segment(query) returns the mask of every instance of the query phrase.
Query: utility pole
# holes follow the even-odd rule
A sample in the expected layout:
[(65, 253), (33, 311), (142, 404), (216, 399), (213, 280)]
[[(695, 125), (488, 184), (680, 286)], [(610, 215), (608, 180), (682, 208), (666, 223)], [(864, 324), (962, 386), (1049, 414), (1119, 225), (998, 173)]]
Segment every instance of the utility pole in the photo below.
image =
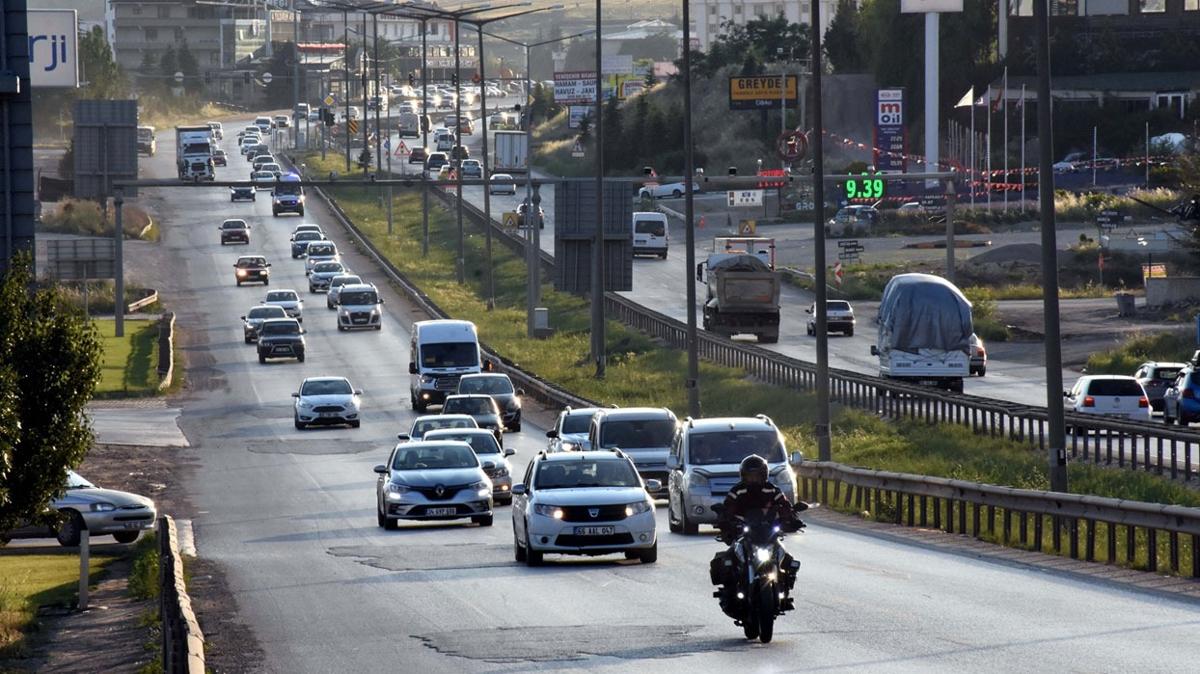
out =
[[(423, 147), (428, 151), (428, 139), (429, 125), (425, 122), (428, 112), (427, 41), (427, 19), (422, 19), (420, 23), (422, 32), (421, 39), (421, 59), (422, 105), (418, 119), (423, 136)], [(422, 258), (427, 257), (429, 250), (429, 189), (427, 172), (422, 164), (421, 174), (422, 178)]]
[(345, 137), (345, 169), (348, 175), (351, 171), (350, 142), (350, 112), (349, 67), (350, 68), (348, 30), (348, 13), (343, 11), (344, 38), (343, 63), (343, 95), (345, 107), (344, 115)]
[(604, 169), (603, 152), (603, 121), (602, 117), (603, 97), (602, 66), (602, 0), (595, 0), (596, 41), (595, 58), (595, 118), (593, 126), (595, 130), (596, 175), (595, 180), (596, 202), (596, 226), (593, 247), (591, 283), (591, 297), (592, 357), (595, 364), (595, 377), (601, 380), (606, 374), (606, 346), (604, 300), (604, 207), (603, 184)]
[(1052, 491), (1068, 492), (1067, 459), (1065, 449), (1065, 429), (1064, 408), (1060, 401), (1063, 389), (1056, 242), (1052, 161), (1053, 144), (1051, 111), (1049, 33), (1047, 24), (1049, 0), (1034, 0), (1034, 14), (1037, 76), (1039, 196), (1041, 216), (1042, 274), (1044, 313), (1044, 331), (1048, 432), (1047, 446), (1048, 452), (1050, 487)]
[(296, 116), (300, 99), (300, 32), (299, 11), (296, 7), (296, 0), (292, 0), (293, 26), (293, 94), (294, 103), (291, 117), (295, 122), (292, 129), (293, 151), (299, 151), (299, 125), (300, 121)]
[(465, 283), (465, 247), (463, 223), (462, 159), (461, 120), (461, 60), (460, 37), (460, 24), (456, 16), (454, 22), (455, 82), (455, 127), (453, 131), (454, 145), (451, 152), (451, 162), (454, 163), (454, 152), (459, 152), (458, 163), (454, 172), (455, 176), (457, 200), (456, 208), (457, 240), (456, 279), (459, 284)]
[[(481, 178), (490, 178), (488, 139), (487, 127), (488, 123), (486, 103), (486, 86), (483, 38), (483, 22), (478, 22), (476, 26), (478, 31), (478, 49), (477, 60), (479, 71), (480, 108), (481, 112), (480, 125), (482, 136), (482, 161)], [(485, 228), (485, 246), (487, 262), (487, 293), (485, 306), (489, 311), (494, 309), (495, 298), (494, 267), (492, 260), (492, 237), (490, 196), (491, 190), (489, 185), (485, 185), (483, 191), (485, 220), (487, 224)]]
[[(361, 124), (362, 130), (363, 152), (367, 153), (369, 148), (368, 135), (368, 108), (367, 104), (368, 76), (369, 67), (367, 55), (367, 16), (365, 12), (362, 15), (362, 26), (360, 34), (362, 41), (362, 70), (361, 77), (362, 99), (363, 103)], [(369, 171), (369, 163), (364, 162), (363, 169), (364, 177)]]
[[(379, 47), (378, 32), (378, 14), (372, 13), (372, 29), (374, 69), (374, 89), (376, 133), (376, 163), (377, 173), (382, 173), (382, 140), (384, 129), (380, 123), (380, 109), (384, 103), (385, 96), (381, 91), (380, 85), (379, 56), (378, 51)], [(364, 48), (365, 46), (365, 34), (364, 36)]]
[(811, 45), (813, 100), (813, 127), (811, 143), (813, 154), (814, 234), (814, 259), (816, 362), (817, 417), (814, 432), (817, 443), (819, 461), (831, 461), (829, 367), (828, 358), (826, 252), (824, 225), (824, 195), (823, 162), (822, 65), (820, 19), (820, 2), (811, 2)]
[(684, 0), (682, 4), (683, 44), (682, 60), (684, 109), (683, 132), (684, 137), (685, 249), (685, 280), (687, 309), (686, 332), (687, 360), (687, 375), (685, 386), (687, 393), (689, 415), (697, 419), (702, 414), (699, 381), (698, 350), (698, 334), (696, 310), (696, 280), (693, 275), (696, 267), (694, 217), (694, 192), (693, 187), (694, 161), (691, 122), (691, 96), (690, 29), (689, 0)]

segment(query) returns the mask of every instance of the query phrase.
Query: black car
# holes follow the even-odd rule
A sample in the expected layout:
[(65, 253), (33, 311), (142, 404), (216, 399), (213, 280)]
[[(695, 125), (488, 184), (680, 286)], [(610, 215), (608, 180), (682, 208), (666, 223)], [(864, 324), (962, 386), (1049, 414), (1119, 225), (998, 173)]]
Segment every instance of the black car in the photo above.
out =
[[(516, 210), (519, 229), (525, 226), (526, 203), (523, 202), (518, 205)], [(545, 215), (544, 210), (538, 205), (537, 215), (538, 219), (539, 229), (545, 229)]]
[(265, 257), (259, 256), (241, 256), (234, 265), (236, 285), (240, 287), (243, 283), (252, 282), (259, 282), (269, 286), (270, 266)]
[(224, 221), (219, 228), (221, 245), (237, 242), (248, 244), (250, 243), (250, 227), (244, 220), (236, 219), (230, 219)]
[(525, 393), (522, 389), (515, 389), (507, 374), (496, 373), (464, 374), (459, 381), (457, 393), (466, 395), (475, 394), (482, 394), (490, 396), (500, 408), (504, 431), (520, 432), (521, 428), (522, 405), (521, 400)]
[(466, 394), (464, 395), (450, 395), (446, 397), (442, 409), (442, 414), (462, 414), (471, 416), (479, 427), (491, 430), (502, 445), (504, 428), (500, 409), (496, 402), (490, 395)]
[(303, 257), (306, 253), (309, 242), (324, 240), (325, 237), (320, 232), (312, 231), (303, 231), (295, 233), (291, 239), (291, 255), (294, 260)]
[(276, 305), (259, 305), (251, 308), (248, 314), (242, 316), (245, 343), (249, 344), (258, 339), (258, 331), (264, 321), (277, 318), (282, 319), (288, 317), (283, 307)]
[(258, 340), (257, 351), (259, 362), (264, 363), (270, 358), (294, 358), (301, 362), (305, 362), (305, 348), (304, 331), (297, 320), (290, 318), (265, 319), (258, 329)]
[(244, 200), (256, 201), (256, 188), (252, 186), (239, 186), (237, 187), (230, 187), (231, 193), (230, 200), (233, 202)]

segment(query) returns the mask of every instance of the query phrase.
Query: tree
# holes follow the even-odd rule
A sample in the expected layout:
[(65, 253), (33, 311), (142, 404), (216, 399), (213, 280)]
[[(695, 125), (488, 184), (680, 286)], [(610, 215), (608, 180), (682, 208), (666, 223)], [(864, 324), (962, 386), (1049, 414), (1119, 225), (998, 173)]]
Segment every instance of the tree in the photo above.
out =
[(174, 73), (179, 71), (179, 63), (177, 53), (173, 45), (169, 45), (162, 55), (159, 60), (159, 75), (169, 78), (173, 77)]
[(590, 142), (591, 136), (592, 113), (590, 112), (583, 116), (580, 120), (578, 128), (578, 138), (581, 144), (586, 144)]
[(184, 75), (184, 87), (190, 93), (199, 91), (203, 88), (203, 84), (199, 76), (199, 66), (186, 41), (181, 44), (176, 56), (178, 71)]
[(70, 307), (53, 287), (30, 291), (33, 286), (32, 259), (28, 255), (16, 257), (0, 285), (0, 531), (7, 531), (42, 517), (51, 498), (64, 488), (67, 470), (80, 464), (93, 439), (85, 409), (100, 375), (101, 343), (94, 327), (79, 310)]
[[(288, 42), (275, 49), (272, 59), (267, 66), (267, 72), (272, 73), (272, 79), (266, 86), (266, 94), (268, 105), (272, 108), (291, 108), (293, 104), (293, 89), (291, 64), (295, 57), (295, 44)], [(303, 82), (301, 82), (301, 90), (303, 90)]]
[(92, 99), (117, 99), (127, 97), (129, 90), (129, 83), (124, 73), (114, 59), (112, 51), (101, 28), (95, 26), (91, 31), (83, 35), (79, 41), (79, 58), (87, 85), (81, 93), (81, 98)]
[(636, 149), (628, 145), (625, 141), (621, 107), (618, 97), (614, 95), (607, 99), (602, 110), (603, 128), (604, 134), (603, 141), (606, 171), (619, 173), (621, 169), (628, 167), (636, 158)]
[(861, 17), (858, 5), (854, 0), (839, 0), (837, 11), (824, 36), (824, 51), (836, 73), (855, 73), (862, 72), (865, 65), (859, 37)]
[(138, 69), (139, 73), (152, 74), (158, 70), (158, 66), (159, 64), (153, 53), (149, 51), (144, 51), (142, 54), (142, 59)]

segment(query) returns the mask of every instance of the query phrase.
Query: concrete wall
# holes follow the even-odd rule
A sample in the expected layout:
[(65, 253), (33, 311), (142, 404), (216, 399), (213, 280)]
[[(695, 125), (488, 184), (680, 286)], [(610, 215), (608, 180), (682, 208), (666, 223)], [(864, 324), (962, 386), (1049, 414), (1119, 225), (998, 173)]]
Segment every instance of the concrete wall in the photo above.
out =
[(1167, 278), (1154, 278), (1146, 279), (1145, 285), (1146, 291), (1146, 306), (1153, 307), (1200, 300), (1200, 277), (1169, 277)]

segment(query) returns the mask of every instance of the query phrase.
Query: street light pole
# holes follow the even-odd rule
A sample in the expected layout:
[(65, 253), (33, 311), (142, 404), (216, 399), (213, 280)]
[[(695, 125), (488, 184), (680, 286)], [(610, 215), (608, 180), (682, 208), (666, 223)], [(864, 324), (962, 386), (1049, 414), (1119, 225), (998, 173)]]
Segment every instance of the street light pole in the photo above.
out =
[[(476, 26), (478, 33), (478, 49), (477, 58), (479, 77), (480, 107), (481, 113), (480, 124), (482, 136), (482, 162), (481, 177), (486, 179), (490, 176), (488, 138), (487, 128), (488, 124), (486, 102), (486, 84), (483, 42), (483, 27), (486, 22), (478, 22)], [(485, 220), (485, 243), (487, 263), (487, 286), (486, 307), (489, 311), (494, 309), (495, 296), (494, 275), (494, 266), (492, 262), (492, 250), (490, 194), (491, 190), (489, 185), (484, 185), (483, 193)]]
[[(384, 97), (381, 93), (380, 88), (378, 25), (378, 14), (372, 13), (372, 25), (374, 66), (375, 110), (376, 134), (376, 163), (377, 173), (382, 173), (382, 136), (384, 131), (380, 123), (380, 109), (383, 104)], [(389, 225), (389, 234), (392, 229)], [(365, 45), (365, 34), (364, 36), (364, 47)]]
[(461, 61), (460, 38), (461, 27), (457, 17), (453, 21), (454, 29), (455, 73), (454, 81), (455, 89), (455, 115), (454, 144), (451, 151), (451, 162), (455, 160), (454, 153), (458, 152), (458, 164), (455, 171), (456, 193), (457, 198), (456, 205), (457, 240), (456, 275), (457, 282), (461, 284), (465, 282), (465, 247), (463, 221), (462, 155), (463, 151), (461, 135)]
[(688, 401), (689, 415), (695, 418), (701, 415), (698, 356), (698, 332), (696, 310), (696, 280), (693, 276), (696, 265), (695, 247), (693, 182), (694, 166), (693, 143), (691, 121), (691, 101), (690, 26), (689, 0), (682, 1), (683, 47), (682, 57), (684, 110), (683, 129), (684, 142), (685, 246), (685, 281), (687, 310), (686, 333), (687, 357), (687, 378), (685, 384)]
[(814, 233), (814, 260), (816, 364), (817, 417), (814, 432), (817, 444), (819, 461), (831, 461), (829, 368), (828, 357), (826, 251), (824, 225), (823, 137), (822, 100), (821, 94), (822, 80), (822, 65), (820, 21), (820, 2), (813, 2), (811, 6), (811, 46), (813, 101), (813, 126), (811, 144), (813, 153)]
[(347, 175), (351, 170), (350, 145), (350, 117), (349, 113), (350, 105), (349, 74), (350, 63), (348, 19), (348, 13), (343, 11), (344, 36), (343, 63), (343, 96), (345, 103), (344, 119), (345, 133), (345, 164)]
[(602, 0), (595, 0), (596, 47), (595, 52), (595, 117), (594, 121), (595, 159), (596, 223), (593, 246), (591, 282), (591, 301), (592, 357), (595, 364), (595, 377), (602, 380), (606, 373), (605, 351), (606, 347), (604, 299), (604, 226), (605, 222), (603, 186), (604, 168), (602, 107), (603, 103), (602, 62)]
[[(429, 126), (425, 121), (428, 110), (427, 101), (428, 83), (427, 70), (427, 19), (421, 19), (421, 58), (422, 106), (418, 120), (423, 136), (423, 146), (428, 157), (428, 138)], [(422, 257), (427, 257), (429, 250), (429, 187), (427, 181), (427, 172), (423, 163), (421, 171), (422, 189)]]
[[(369, 68), (367, 57), (366, 39), (367, 35), (367, 16), (365, 12), (362, 15), (362, 28), (359, 34), (362, 39), (362, 70), (361, 77), (362, 99), (363, 103), (361, 124), (362, 128), (363, 152), (367, 152), (369, 148), (368, 136), (367, 97), (368, 72)], [(369, 171), (369, 163), (363, 162), (363, 171), (365, 176)]]

